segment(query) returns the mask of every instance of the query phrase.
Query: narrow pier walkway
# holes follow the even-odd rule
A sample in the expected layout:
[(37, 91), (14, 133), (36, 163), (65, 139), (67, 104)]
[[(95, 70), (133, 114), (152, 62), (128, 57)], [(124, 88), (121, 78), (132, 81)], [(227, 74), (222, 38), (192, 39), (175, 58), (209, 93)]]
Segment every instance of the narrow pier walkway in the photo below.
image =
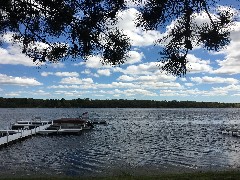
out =
[(0, 134), (6, 134), (5, 136), (1, 137), (0, 138), (0, 147), (9, 145), (10, 143), (14, 143), (14, 142), (22, 140), (37, 134), (40, 131), (44, 130), (50, 126), (52, 124), (44, 124), (46, 125), (41, 125), (35, 128), (28, 130), (0, 130)]

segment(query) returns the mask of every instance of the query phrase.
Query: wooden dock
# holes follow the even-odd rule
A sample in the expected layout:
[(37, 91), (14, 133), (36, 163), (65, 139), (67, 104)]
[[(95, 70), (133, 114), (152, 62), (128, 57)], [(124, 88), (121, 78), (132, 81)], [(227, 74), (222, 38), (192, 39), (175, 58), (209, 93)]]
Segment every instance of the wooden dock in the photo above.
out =
[(22, 129), (18, 130), (0, 130), (0, 134), (4, 134), (4, 136), (0, 137), (0, 147), (5, 146), (6, 146), (15, 142), (20, 141), (37, 134), (40, 131), (44, 130), (50, 126), (52, 124), (44, 124), (32, 129), (26, 130)]

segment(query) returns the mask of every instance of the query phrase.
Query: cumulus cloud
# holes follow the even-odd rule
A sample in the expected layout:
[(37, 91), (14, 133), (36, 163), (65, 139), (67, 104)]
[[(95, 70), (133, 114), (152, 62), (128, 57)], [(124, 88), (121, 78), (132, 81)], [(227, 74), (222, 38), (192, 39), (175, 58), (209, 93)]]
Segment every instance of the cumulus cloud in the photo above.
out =
[(119, 81), (130, 81), (128, 82), (132, 81), (135, 81), (136, 79), (137, 78), (130, 76), (126, 75), (122, 75), (118, 78), (116, 79)]
[(164, 74), (156, 72), (154, 73), (151, 74), (153, 75), (149, 75), (135, 76), (123, 75), (118, 78), (117, 80), (122, 81), (130, 81), (147, 82), (158, 82), (175, 81), (176, 79), (176, 77), (169, 75)]
[(212, 89), (217, 92), (226, 92), (235, 91), (239, 91), (240, 93), (240, 85), (236, 85), (232, 84), (224, 87), (213, 87)]
[(214, 77), (205, 76), (203, 77), (193, 77), (189, 78), (192, 80), (190, 81), (196, 82), (200, 84), (204, 83), (207, 84), (218, 84), (222, 83), (231, 84), (237, 84), (239, 81), (236, 79), (232, 78), (228, 78)]
[(101, 56), (99, 55), (93, 55), (89, 56), (86, 58), (87, 60), (83, 62), (77, 63), (72, 64), (75, 66), (81, 66), (85, 65), (85, 67), (90, 69), (90, 68), (94, 69), (105, 68), (110, 68), (113, 66), (106, 64), (102, 64), (103, 60)]
[(35, 62), (34, 64), (33, 61), (33, 60), (27, 57), (23, 54), (21, 53), (22, 51), (19, 46), (15, 45), (11, 46), (10, 44), (6, 49), (0, 47), (0, 64), (18, 65), (29, 66), (36, 66)]
[(183, 89), (182, 85), (176, 82), (161, 82), (145, 81), (147, 82), (142, 82), (141, 84), (141, 88), (148, 89), (156, 89), (154, 90), (161, 89)]
[(128, 96), (128, 97), (132, 96), (130, 97), (148, 96), (153, 97), (153, 96), (157, 96), (157, 93), (156, 93), (152, 91), (142, 89), (138, 89), (137, 88), (133, 89), (124, 89), (126, 90), (115, 89), (111, 91), (107, 90), (109, 91), (103, 91), (101, 90), (94, 93), (96, 93), (105, 95), (106, 94), (110, 94), (114, 96), (115, 97), (119, 97), (124, 96), (124, 97)]
[(203, 72), (211, 73), (213, 70), (211, 66), (210, 65), (210, 60), (203, 60), (199, 58), (198, 59), (195, 55), (191, 54), (188, 54), (187, 57), (188, 64), (187, 65), (187, 69), (189, 72), (190, 73), (205, 73)]
[(100, 75), (105, 76), (110, 76), (111, 74), (110, 70), (108, 69), (100, 69), (96, 72)]
[(62, 84), (92, 84), (93, 82), (94, 81), (90, 78), (85, 78), (81, 79), (76, 77), (66, 77), (68, 78), (64, 78), (59, 82)]
[(185, 83), (185, 86), (190, 87), (194, 86), (194, 84), (192, 83)]
[(20, 96), (20, 94), (16, 92), (9, 92), (11, 93), (7, 93), (4, 95), (11, 97), (15, 97)]
[(149, 96), (157, 96), (157, 94), (151, 91), (142, 89), (126, 89), (128, 90), (124, 90), (123, 93), (124, 95), (129, 96), (136, 96), (140, 95)]
[(60, 77), (77, 77), (80, 75), (76, 72), (55, 72), (57, 73), (49, 72), (43, 72), (42, 71), (41, 76), (47, 77), (45, 76), (54, 75)]
[(125, 63), (126, 64), (133, 64), (141, 62), (141, 61), (144, 56), (144, 54), (142, 52), (140, 53), (136, 51), (129, 51), (128, 53), (128, 57)]
[(130, 8), (126, 10), (118, 13), (118, 21), (117, 26), (124, 31), (124, 33), (130, 38), (132, 46), (146, 46), (153, 45), (156, 40), (162, 37), (161, 33), (158, 31), (152, 30), (146, 31), (139, 27), (137, 29), (135, 22), (136, 18), (139, 14), (140, 12), (134, 8)]
[(196, 88), (195, 89), (191, 89), (177, 90), (168, 90), (170, 89), (164, 90), (160, 90), (160, 96), (169, 97), (205, 97), (216, 96), (216, 92), (218, 95), (219, 96), (225, 96), (228, 94), (225, 92), (217, 92), (213, 90), (212, 91), (200, 90)]
[(84, 70), (80, 72), (83, 74), (88, 74), (86, 75), (90, 74), (91, 74), (91, 73), (90, 69), (84, 69)]
[(27, 86), (38, 86), (43, 84), (39, 82), (33, 78), (22, 77), (18, 77), (8, 76), (5, 74), (0, 74), (0, 84), (9, 85)]
[(156, 65), (158, 64), (155, 62), (150, 62), (148, 63), (144, 63), (137, 65), (131, 65), (129, 66), (125, 69), (118, 67), (114, 68), (113, 71), (118, 72), (120, 72), (124, 74), (131, 75), (140, 75), (142, 74), (147, 75), (151, 74), (156, 71), (159, 71), (159, 69)]
[(231, 39), (229, 46), (219, 52), (220, 53), (225, 55), (225, 56), (224, 60), (217, 60), (217, 62), (220, 67), (214, 71), (214, 73), (221, 74), (239, 74), (240, 72), (240, 60), (239, 62), (240, 57), (240, 53), (239, 49), (240, 45), (240, 22), (236, 22), (234, 27), (230, 35)]

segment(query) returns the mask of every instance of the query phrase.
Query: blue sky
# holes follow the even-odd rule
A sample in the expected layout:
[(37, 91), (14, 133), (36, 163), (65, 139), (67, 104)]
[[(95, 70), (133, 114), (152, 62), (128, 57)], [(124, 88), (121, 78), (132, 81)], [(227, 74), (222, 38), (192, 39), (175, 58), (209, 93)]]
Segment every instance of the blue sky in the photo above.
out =
[[(40, 69), (30, 59), (22, 54), (18, 44), (11, 45), (10, 33), (4, 36), (6, 43), (0, 49), (0, 97), (4, 97), (54, 99), (59, 99), (63, 98), (68, 99), (84, 98), (97, 99), (139, 99), (162, 100), (176, 100), (230, 102), (240, 102), (240, 29), (239, 12), (235, 11), (238, 20), (232, 29), (231, 36), (232, 41), (226, 48), (218, 52), (208, 52), (202, 49), (200, 45), (188, 54), (189, 70), (185, 78), (178, 78), (160, 71), (156, 65), (159, 59), (157, 52), (161, 49), (161, 45), (153, 46), (155, 40), (162, 37), (170, 29), (171, 23), (168, 27), (166, 31), (144, 31), (140, 28), (136, 28), (132, 20), (136, 17), (138, 11), (131, 5), (128, 10), (119, 13), (120, 19), (118, 25), (131, 39), (132, 49), (129, 53), (129, 58), (125, 64), (117, 67), (103, 66), (100, 62), (101, 56), (91, 56), (85, 63), (80, 59), (64, 61), (57, 64), (42, 64)], [(206, 16), (202, 14), (195, 19), (198, 24), (206, 20)]]

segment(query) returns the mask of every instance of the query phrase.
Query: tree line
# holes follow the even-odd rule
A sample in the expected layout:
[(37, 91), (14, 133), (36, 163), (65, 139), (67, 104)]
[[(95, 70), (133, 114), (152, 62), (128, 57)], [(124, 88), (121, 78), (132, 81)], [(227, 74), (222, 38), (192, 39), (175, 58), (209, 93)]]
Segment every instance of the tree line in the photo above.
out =
[(207, 102), (185, 101), (178, 101), (174, 100), (170, 101), (142, 100), (135, 100), (137, 99), (131, 100), (122, 99), (102, 100), (97, 100), (99, 99), (94, 100), (87, 98), (83, 99), (77, 98), (79, 99), (65, 100), (64, 98), (60, 99), (46, 99), (20, 98), (6, 98), (0, 97), (0, 108), (240, 108), (240, 103), (229, 103), (211, 102)]

